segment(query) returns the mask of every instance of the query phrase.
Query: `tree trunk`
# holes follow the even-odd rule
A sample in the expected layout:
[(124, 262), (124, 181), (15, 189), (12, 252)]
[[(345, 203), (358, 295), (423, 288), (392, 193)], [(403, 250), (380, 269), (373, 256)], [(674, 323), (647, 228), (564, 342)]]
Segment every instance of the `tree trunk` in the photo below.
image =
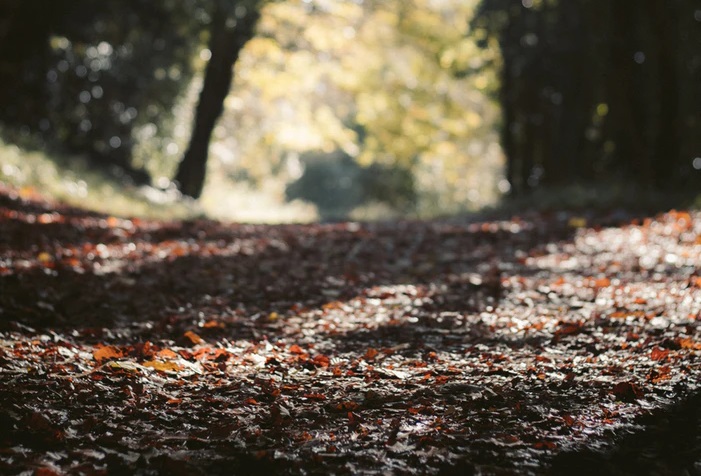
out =
[(515, 182), (516, 174), (515, 169), (517, 160), (516, 156), (514, 134), (513, 128), (515, 124), (515, 117), (512, 96), (512, 80), (510, 68), (510, 61), (507, 55), (504, 55), (504, 64), (502, 70), (502, 77), (500, 95), (500, 99), (502, 110), (501, 143), (506, 159), (506, 179), (510, 186), (509, 195), (519, 195), (519, 184)]
[[(204, 185), (210, 139), (216, 123), (224, 108), (224, 102), (229, 92), (233, 77), (233, 66), (246, 42), (252, 38), (259, 13), (257, 2), (240, 2), (235, 6), (231, 6), (231, 2), (219, 1), (213, 16), (209, 48), (211, 56), (205, 72), (204, 82), (196, 110), (193, 130), (188, 148), (179, 165), (175, 178), (181, 193), (199, 199)], [(243, 7), (242, 3), (250, 4)]]
[(517, 196), (522, 192), (518, 177), (519, 158), (517, 152), (516, 125), (516, 115), (515, 102), (517, 81), (514, 81), (514, 76), (512, 60), (514, 55), (513, 50), (514, 34), (516, 18), (512, 10), (509, 10), (510, 19), (501, 34), (500, 45), (503, 61), (501, 72), (501, 83), (499, 93), (499, 99), (502, 110), (502, 123), (500, 133), (501, 143), (506, 160), (506, 179), (510, 185), (509, 196)]
[(679, 111), (679, 90), (677, 66), (678, 45), (676, 39), (678, 33), (675, 6), (674, 2), (663, 2), (659, 0), (648, 0), (648, 11), (652, 19), (653, 37), (658, 47), (657, 54), (657, 67), (658, 71), (656, 89), (659, 110), (657, 128), (657, 134), (655, 138), (653, 165), (655, 184), (659, 187), (667, 187), (678, 178), (677, 170), (680, 164), (679, 125), (678, 115)]
[(635, 63), (633, 59), (636, 51), (636, 22), (639, 18), (636, 9), (632, 9), (626, 0), (612, 0), (611, 47), (611, 61), (606, 75), (608, 99), (610, 113), (607, 123), (616, 142), (616, 154), (625, 174), (640, 184), (650, 185), (652, 177), (651, 158), (646, 142), (645, 131), (645, 114), (641, 102), (644, 98), (636, 81)]

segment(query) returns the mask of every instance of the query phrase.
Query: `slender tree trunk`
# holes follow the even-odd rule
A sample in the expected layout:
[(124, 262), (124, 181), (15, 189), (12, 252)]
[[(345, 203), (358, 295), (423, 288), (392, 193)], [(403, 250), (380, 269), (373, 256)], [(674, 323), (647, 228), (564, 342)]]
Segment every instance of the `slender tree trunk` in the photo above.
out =
[(501, 72), (501, 83), (499, 93), (499, 99), (502, 110), (502, 125), (500, 133), (501, 144), (506, 158), (506, 179), (510, 186), (509, 195), (514, 196), (518, 195), (522, 192), (521, 185), (518, 180), (519, 158), (517, 153), (516, 124), (517, 119), (515, 106), (517, 81), (514, 80), (513, 63), (514, 34), (516, 18), (510, 10), (510, 19), (505, 28), (501, 33), (500, 45), (503, 61)]
[(680, 158), (679, 131), (679, 90), (677, 66), (678, 45), (676, 39), (678, 22), (676, 18), (675, 3), (661, 0), (648, 0), (648, 11), (652, 19), (653, 36), (658, 47), (656, 60), (658, 69), (656, 89), (659, 110), (657, 128), (657, 136), (655, 137), (653, 165), (655, 184), (659, 187), (668, 186), (674, 181)]
[(233, 77), (233, 67), (244, 45), (253, 37), (255, 25), (259, 17), (259, 9), (256, 2), (246, 2), (246, 6), (241, 5), (242, 2), (237, 2), (238, 6), (230, 6), (234, 2), (218, 1), (218, 6), (213, 16), (209, 48), (211, 56), (205, 72), (204, 82), (196, 110), (193, 130), (188, 148), (179, 165), (175, 178), (181, 192), (193, 198), (200, 198), (204, 184), (210, 139), (216, 123), (224, 108), (224, 102), (229, 92)]
[(561, 87), (563, 98), (561, 106), (563, 114), (559, 123), (560, 129), (558, 136), (560, 140), (558, 159), (562, 161), (561, 182), (566, 183), (586, 182), (593, 179), (593, 161), (585, 155), (585, 131), (591, 115), (591, 97), (594, 81), (590, 76), (592, 67), (587, 62), (587, 39), (588, 32), (584, 24), (584, 13), (580, 2), (565, 2), (561, 5), (559, 20), (569, 34), (563, 40), (565, 51), (560, 62), (564, 79)]
[(612, 16), (611, 62), (607, 74), (608, 101), (611, 113), (608, 120), (616, 143), (616, 155), (625, 172), (641, 184), (650, 185), (652, 177), (650, 154), (645, 142), (645, 112), (641, 105), (643, 98), (638, 92), (640, 88), (636, 85), (634, 55), (636, 51), (636, 20), (639, 12), (630, 8), (630, 3), (626, 0), (611, 0)]
[(506, 159), (506, 179), (510, 186), (510, 195), (516, 195), (520, 192), (519, 188), (519, 184), (515, 182), (516, 176), (515, 166), (517, 162), (513, 129), (515, 124), (515, 118), (513, 101), (512, 96), (512, 80), (510, 68), (510, 61), (507, 55), (504, 55), (504, 62), (502, 70), (502, 76), (500, 98), (502, 113), (501, 142)]

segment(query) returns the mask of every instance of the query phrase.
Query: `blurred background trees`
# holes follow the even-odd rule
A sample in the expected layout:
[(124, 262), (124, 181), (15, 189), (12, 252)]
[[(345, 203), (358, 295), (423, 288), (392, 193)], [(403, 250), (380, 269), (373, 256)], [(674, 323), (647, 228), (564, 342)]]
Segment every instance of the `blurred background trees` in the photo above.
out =
[(506, 173), (514, 194), (523, 194), (541, 186), (556, 186), (616, 179), (651, 189), (698, 188), (701, 174), (701, 58), (701, 6), (692, 0), (646, 0), (638, 2), (623, 0), (483, 0), (472, 24), (475, 32), (498, 42), (502, 60), (499, 99), (502, 109), (501, 142), (508, 160)]
[[(1, 0), (0, 9), (0, 122), (5, 141), (81, 156), (92, 167), (107, 170), (134, 183), (168, 188), (174, 178), (184, 194), (199, 198), (204, 211), (222, 217), (253, 220), (363, 218), (398, 215), (428, 216), (474, 209), (495, 202), (503, 192), (522, 197), (547, 187), (635, 184), (645, 190), (698, 190), (701, 168), (701, 9), (695, 0), (281, 0), (163, 0), (95, 1), (83, 0)], [(12, 180), (21, 164), (4, 165), (0, 179)], [(279, 214), (263, 213), (261, 206), (279, 208)]]
[(169, 135), (173, 121), (169, 112), (193, 73), (192, 57), (207, 13), (203, 8), (195, 8), (193, 2), (140, 0), (96, 2), (88, 0), (59, 0), (48, 2), (37, 0), (3, 0), (0, 4), (0, 85), (0, 119), (6, 127), (22, 134), (38, 133), (47, 146), (85, 155), (90, 163), (126, 175), (138, 183), (146, 183), (150, 180), (143, 164), (134, 164), (135, 131), (142, 127), (153, 130), (152, 136)]

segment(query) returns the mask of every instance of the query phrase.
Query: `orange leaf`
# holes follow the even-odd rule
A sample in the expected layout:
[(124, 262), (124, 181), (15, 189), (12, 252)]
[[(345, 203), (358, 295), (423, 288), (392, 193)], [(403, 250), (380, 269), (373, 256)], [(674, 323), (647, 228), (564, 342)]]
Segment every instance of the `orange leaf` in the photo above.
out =
[(53, 260), (53, 256), (46, 252), (42, 252), (37, 255), (37, 260), (41, 262), (42, 264), (46, 264), (52, 262)]
[(379, 353), (376, 349), (372, 348), (369, 348), (366, 352), (364, 356), (366, 360), (370, 360), (375, 358)]
[(188, 331), (184, 333), (184, 337), (186, 338), (195, 345), (202, 344), (204, 341), (201, 337), (192, 331)]
[(115, 359), (123, 357), (123, 352), (117, 348), (113, 346), (100, 346), (93, 351), (93, 357), (99, 364), (104, 360)]
[(150, 361), (142, 363), (143, 366), (153, 368), (160, 371), (178, 371), (182, 369), (181, 366), (173, 362)]
[(169, 349), (162, 349), (156, 353), (156, 356), (163, 359), (173, 359), (178, 358), (178, 354), (177, 354), (173, 351)]
[(701, 350), (701, 343), (697, 342), (695, 342), (690, 338), (679, 338), (678, 342), (681, 348), (686, 349), (690, 349)]
[(359, 405), (358, 403), (351, 401), (345, 401), (347, 402), (338, 403), (340, 404), (336, 405), (336, 409), (342, 411), (351, 411), (357, 409)]
[(201, 326), (204, 328), (224, 328), (225, 326), (223, 323), (213, 319), (206, 322)]
[(301, 347), (296, 344), (294, 344), (289, 347), (289, 351), (294, 354), (304, 354), (305, 352)]

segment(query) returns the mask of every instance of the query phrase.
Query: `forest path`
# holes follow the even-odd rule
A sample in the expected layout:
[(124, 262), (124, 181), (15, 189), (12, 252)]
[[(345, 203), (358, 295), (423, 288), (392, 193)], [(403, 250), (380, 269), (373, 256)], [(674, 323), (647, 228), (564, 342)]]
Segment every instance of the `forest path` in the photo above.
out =
[(446, 221), (269, 226), (229, 225), (211, 221), (169, 222), (117, 219), (21, 196), (5, 187), (0, 195), (0, 428), (0, 473), (14, 474), (33, 469), (37, 474), (145, 472), (163, 474), (358, 474), (516, 473), (697, 474), (701, 471), (699, 385), (701, 374), (701, 214), (674, 211), (638, 221), (624, 213), (531, 213), (498, 221)]

